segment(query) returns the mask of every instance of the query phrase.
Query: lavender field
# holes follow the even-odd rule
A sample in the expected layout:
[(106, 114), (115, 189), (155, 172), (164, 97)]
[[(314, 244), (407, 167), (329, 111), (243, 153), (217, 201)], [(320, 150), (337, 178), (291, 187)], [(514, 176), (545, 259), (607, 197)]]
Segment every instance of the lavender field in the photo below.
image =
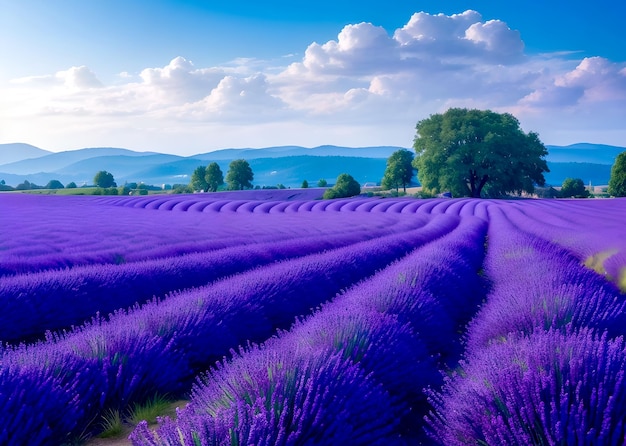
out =
[(129, 436), (133, 445), (558, 445), (569, 444), (618, 445), (626, 442), (626, 199), (586, 200), (514, 200), (363, 198), (318, 201), (319, 191), (284, 191), (134, 197), (0, 195), (0, 444), (31, 445), (75, 444), (101, 431), (102, 416), (112, 409), (122, 412), (159, 394), (190, 401), (153, 427), (142, 421)]

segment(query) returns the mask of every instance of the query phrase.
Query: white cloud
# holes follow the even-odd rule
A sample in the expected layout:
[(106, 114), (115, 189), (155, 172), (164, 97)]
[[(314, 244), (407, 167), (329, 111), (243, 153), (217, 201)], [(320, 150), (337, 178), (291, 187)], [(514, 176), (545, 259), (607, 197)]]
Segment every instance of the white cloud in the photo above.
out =
[(268, 92), (268, 83), (265, 75), (257, 74), (246, 77), (238, 77), (230, 75), (223, 77), (215, 88), (204, 98), (200, 101), (182, 106), (178, 112), (180, 118), (188, 117), (199, 120), (240, 122), (244, 121), (262, 122), (275, 119), (279, 116), (286, 117), (283, 113), (284, 105), (282, 101)]
[(175, 58), (166, 66), (162, 68), (146, 68), (140, 73), (140, 77), (143, 82), (141, 86), (155, 95), (159, 97), (159, 101), (170, 103), (183, 101), (187, 102), (199, 100), (206, 96), (220, 81), (226, 74), (228, 70), (221, 68), (211, 68), (197, 69), (191, 61), (179, 56)]
[(57, 72), (53, 75), (31, 76), (12, 80), (11, 83), (18, 86), (45, 87), (65, 86), (71, 89), (84, 89), (99, 88), (103, 86), (101, 82), (91, 70), (84, 65), (79, 67), (72, 67), (66, 70)]
[(82, 66), (78, 67), (73, 67), (68, 70), (59, 72), (57, 73), (56, 77), (62, 80), (65, 86), (72, 88), (81, 89), (99, 88), (103, 86), (94, 73), (86, 66)]
[(509, 60), (516, 61), (522, 56), (524, 47), (518, 31), (513, 31), (503, 22), (496, 20), (491, 20), (485, 23), (473, 23), (465, 32), (465, 38), (477, 45), (484, 45), (486, 52), (495, 56), (500, 63)]
[(551, 83), (533, 91), (521, 100), (521, 104), (535, 107), (582, 106), (589, 106), (593, 104), (611, 104), (618, 103), (626, 106), (626, 69), (621, 65), (613, 63), (604, 58), (598, 57), (584, 58), (574, 69), (554, 76)]
[(198, 67), (185, 57), (176, 57), (163, 67), (148, 67), (135, 74), (120, 72), (113, 85), (104, 85), (87, 66), (75, 67), (49, 75), (22, 78), (0, 87), (0, 120), (6, 124), (0, 139), (28, 141), (33, 129), (62, 141), (91, 140), (80, 145), (124, 144), (123, 137), (153, 151), (183, 146), (200, 151), (221, 146), (291, 144), (313, 145), (325, 143), (351, 145), (389, 144), (411, 146), (416, 121), (454, 105), (514, 112), (526, 129), (563, 140), (583, 128), (602, 128), (605, 135), (626, 135), (622, 122), (626, 119), (626, 65), (597, 57), (575, 61), (573, 53), (533, 56), (525, 55), (521, 34), (497, 19), (485, 21), (476, 10), (454, 15), (415, 13), (404, 26), (391, 33), (371, 23), (349, 24), (339, 31), (336, 39), (323, 43), (311, 43), (297, 62), (289, 63), (295, 55), (270, 61), (239, 57), (220, 67)]

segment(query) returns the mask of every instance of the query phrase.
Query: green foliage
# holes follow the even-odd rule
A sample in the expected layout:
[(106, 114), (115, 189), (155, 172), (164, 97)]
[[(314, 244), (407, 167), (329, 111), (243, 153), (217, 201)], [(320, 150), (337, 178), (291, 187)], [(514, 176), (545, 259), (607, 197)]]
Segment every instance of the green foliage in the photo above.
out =
[(95, 174), (94, 180), (94, 184), (98, 187), (103, 188), (107, 188), (116, 187), (116, 182), (115, 184), (114, 178), (112, 174), (106, 171), (100, 171)]
[(412, 164), (414, 157), (413, 153), (406, 149), (402, 149), (393, 153), (387, 160), (387, 166), (381, 183), (383, 190), (387, 190), (395, 188), (397, 193), (401, 185), (403, 188), (404, 192), (406, 192), (406, 186), (410, 183), (414, 173), (414, 168)]
[(177, 194), (190, 193), (194, 192), (190, 185), (182, 184), (173, 184), (172, 187), (172, 193)]
[(226, 181), (228, 184), (228, 189), (233, 190), (242, 190), (248, 188), (252, 188), (253, 172), (248, 162), (243, 159), (238, 159), (232, 161), (229, 165), (229, 169), (226, 176)]
[(303, 180), (301, 187), (302, 188), (309, 188), (309, 185), (307, 180)]
[(443, 114), (435, 114), (417, 123), (414, 146), (417, 156), (413, 164), (418, 170), (418, 178), (424, 188), (435, 193), (449, 191), (455, 196), (480, 197), (483, 192), (485, 196), (498, 197), (511, 192), (518, 193), (524, 191), (532, 193), (536, 184), (541, 186), (545, 184), (543, 173), (549, 171), (544, 157), (549, 153), (535, 132), (524, 133), (515, 117), (507, 113), (501, 114), (490, 111), (451, 108)]
[(611, 170), (611, 176), (609, 182), (608, 188), (608, 192), (611, 196), (618, 197), (626, 197), (626, 152), (621, 152), (616, 158)]
[(23, 180), (25, 181), (17, 185), (15, 189), (18, 190), (30, 190), (33, 188), (31, 184), (28, 180)]
[(128, 418), (133, 424), (137, 424), (144, 420), (146, 420), (150, 425), (156, 423), (156, 418), (165, 414), (170, 410), (172, 403), (169, 399), (164, 396), (157, 394), (151, 399), (142, 404), (135, 403), (131, 409)]
[(101, 425), (102, 431), (97, 437), (104, 438), (109, 438), (116, 437), (121, 435), (123, 431), (123, 425), (121, 416), (119, 410), (109, 409), (102, 416), (102, 420)]
[(361, 190), (360, 184), (350, 175), (345, 173), (342, 173), (337, 177), (336, 184), (331, 188), (325, 191), (323, 197), (324, 199), (328, 199), (341, 198), (354, 196), (360, 194)]
[(328, 184), (326, 180), (324, 179), (320, 179), (317, 184), (318, 187), (327, 187)]
[(62, 183), (58, 180), (50, 180), (45, 187), (45, 189), (63, 189), (64, 187)]
[(586, 190), (583, 180), (579, 178), (566, 178), (562, 184), (562, 187), (559, 196), (562, 198), (569, 198), (573, 197), (580, 198), (587, 198), (590, 194), (588, 190)]
[(206, 166), (199, 166), (193, 171), (191, 179), (190, 186), (193, 191), (202, 191), (206, 192), (209, 187), (206, 180)]
[(212, 162), (206, 167), (205, 180), (209, 192), (216, 192), (220, 186), (224, 184), (224, 179), (222, 171), (218, 164), (216, 162)]
[(66, 185), (67, 190), (68, 189), (73, 189), (77, 188), (77, 186), (75, 182), (71, 182)]

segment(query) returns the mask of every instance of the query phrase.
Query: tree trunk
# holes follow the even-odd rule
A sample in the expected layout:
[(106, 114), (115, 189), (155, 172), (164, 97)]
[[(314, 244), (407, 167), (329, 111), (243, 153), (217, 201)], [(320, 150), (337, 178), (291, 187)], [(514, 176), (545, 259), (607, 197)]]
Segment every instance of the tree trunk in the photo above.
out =
[(488, 175), (485, 174), (481, 179), (479, 184), (477, 188), (477, 194), (475, 198), (480, 198), (483, 187), (484, 187), (488, 180)]
[(489, 178), (485, 173), (482, 177), (478, 182), (478, 176), (476, 170), (471, 170), (470, 168), (469, 175), (469, 182), (470, 196), (473, 198), (480, 198), (482, 190)]

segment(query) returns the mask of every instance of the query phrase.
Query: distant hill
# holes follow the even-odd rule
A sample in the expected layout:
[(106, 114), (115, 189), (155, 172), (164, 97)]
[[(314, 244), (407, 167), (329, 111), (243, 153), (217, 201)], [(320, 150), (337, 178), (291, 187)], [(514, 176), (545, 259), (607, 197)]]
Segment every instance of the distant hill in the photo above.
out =
[(11, 163), (23, 160), (41, 157), (53, 153), (25, 143), (11, 143), (9, 144), (0, 144), (0, 165)]
[[(0, 165), (0, 172), (13, 174), (24, 175), (45, 172), (54, 172), (61, 169), (78, 162), (99, 157), (141, 157), (155, 154), (155, 152), (138, 152), (126, 149), (118, 148), (86, 148), (84, 149), (74, 150), (55, 153), (46, 152), (46, 155), (33, 159), (25, 159), (8, 164)], [(104, 167), (100, 167), (91, 175), (95, 175), (98, 170), (109, 170)]]
[(610, 178), (612, 165), (574, 162), (560, 163), (548, 162), (549, 173), (545, 173), (546, 184), (550, 186), (561, 186), (564, 180), (569, 177), (582, 179), (585, 185), (607, 185)]
[(596, 164), (613, 165), (615, 159), (619, 153), (626, 151), (625, 147), (585, 143), (580, 143), (567, 146), (546, 146), (549, 152), (546, 158), (548, 162), (569, 163), (587, 163)]
[(373, 158), (387, 158), (395, 151), (402, 149), (402, 147), (392, 146), (380, 146), (355, 148), (327, 145), (310, 148), (306, 148), (298, 146), (289, 146), (271, 147), (260, 149), (223, 149), (193, 156), (190, 158), (205, 160), (211, 160), (215, 161), (222, 160), (244, 159), (248, 160), (260, 158), (270, 158), (289, 157), (305, 155), (308, 156), (339, 156)]
[(249, 161), (255, 176), (254, 184), (271, 186), (279, 183), (289, 187), (300, 186), (304, 179), (316, 182), (322, 178), (332, 183), (340, 173), (348, 172), (361, 182), (379, 182), (384, 172), (387, 158), (401, 147), (385, 146), (354, 148), (327, 145), (313, 148), (306, 148), (298, 146), (286, 146), (262, 148), (224, 149), (187, 157), (149, 152), (137, 152), (120, 148), (90, 148), (54, 153), (42, 151), (44, 155), (33, 159), (24, 159), (0, 165), (0, 178), (14, 186), (26, 180), (42, 186), (54, 178), (65, 184), (73, 180), (78, 184), (91, 183), (96, 172), (100, 170), (106, 170), (112, 173), (119, 185), (125, 182), (144, 182), (148, 184), (165, 184), (188, 183), (195, 167), (204, 166), (213, 161), (217, 162), (225, 174), (231, 160), (243, 158)]
[[(261, 186), (273, 186), (280, 183), (288, 187), (299, 187), (305, 179), (312, 185), (316, 184), (319, 179), (326, 179), (329, 183), (333, 183), (339, 174), (345, 172), (350, 173), (358, 182), (380, 182), (386, 167), (386, 158), (349, 157), (339, 156), (317, 156), (303, 155), (301, 156), (289, 156), (273, 158), (253, 158), (248, 160), (254, 175), (254, 184)], [(136, 176), (142, 178), (144, 182), (153, 184), (168, 183), (188, 183), (195, 168), (199, 166), (205, 166), (211, 161), (216, 161), (225, 175), (231, 159), (225, 160), (216, 159), (210, 160), (187, 159), (189, 158), (153, 166), (137, 172)]]
[[(273, 186), (280, 184), (290, 187), (299, 187), (305, 179), (312, 185), (322, 178), (332, 184), (340, 173), (349, 173), (361, 183), (370, 182), (379, 183), (384, 173), (387, 158), (402, 147), (384, 146), (353, 148), (327, 145), (311, 148), (296, 146), (285, 146), (261, 148), (229, 148), (187, 157), (150, 152), (138, 152), (122, 148), (90, 148), (54, 153), (49, 152), (27, 144), (0, 144), (0, 179), (13, 186), (27, 180), (40, 186), (55, 178), (65, 184), (73, 181), (79, 184), (90, 184), (98, 170), (107, 170), (113, 174), (118, 184), (126, 182), (142, 182), (155, 185), (166, 184), (188, 184), (195, 168), (216, 161), (226, 175), (230, 160), (242, 158), (248, 160), (254, 173), (254, 185)], [(547, 160), (551, 172), (545, 175), (548, 185), (560, 186), (566, 177), (580, 178), (587, 184), (601, 185), (609, 183), (610, 169), (616, 156), (626, 148), (586, 143), (567, 146), (547, 146), (549, 153)]]

